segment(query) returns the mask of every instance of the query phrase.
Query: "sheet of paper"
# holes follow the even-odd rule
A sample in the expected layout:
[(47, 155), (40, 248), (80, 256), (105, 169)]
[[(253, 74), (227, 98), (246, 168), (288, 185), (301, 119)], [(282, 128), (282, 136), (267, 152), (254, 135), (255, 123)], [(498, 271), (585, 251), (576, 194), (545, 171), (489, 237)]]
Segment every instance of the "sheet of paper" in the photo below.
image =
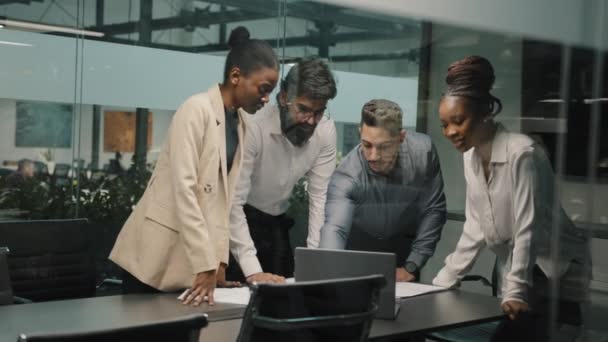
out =
[(448, 288), (424, 284), (407, 282), (397, 282), (396, 285), (395, 298), (403, 298), (410, 297), (436, 292), (448, 290)]
[[(215, 302), (222, 303), (227, 303), (243, 305), (248, 305), (250, 296), (250, 291), (248, 287), (241, 287), (239, 288), (216, 288), (214, 292), (214, 298)], [(180, 295), (177, 299), (182, 300), (187, 290)]]
[[(214, 298), (216, 302), (223, 303), (229, 303), (233, 304), (246, 305), (249, 303), (250, 291), (248, 287), (243, 287), (239, 288), (216, 288), (214, 292)], [(416, 296), (436, 292), (448, 290), (447, 288), (424, 284), (405, 282), (397, 282), (396, 285), (395, 298), (403, 298)], [(185, 290), (177, 299), (182, 300), (186, 292)], [(293, 278), (289, 278), (286, 283), (290, 283), (294, 282)]]
[(249, 303), (250, 295), (250, 290), (246, 285), (245, 287), (235, 288), (216, 288), (214, 292), (214, 298), (216, 302), (223, 303), (230, 303), (235, 304), (246, 305)]

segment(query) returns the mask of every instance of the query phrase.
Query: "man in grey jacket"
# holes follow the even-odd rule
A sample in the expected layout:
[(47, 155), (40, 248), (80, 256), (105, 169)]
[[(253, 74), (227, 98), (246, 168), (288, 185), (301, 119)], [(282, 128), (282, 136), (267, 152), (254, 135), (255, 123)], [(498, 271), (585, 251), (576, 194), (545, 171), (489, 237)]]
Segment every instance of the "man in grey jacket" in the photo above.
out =
[(414, 281), (419, 279), (419, 271), (433, 254), (446, 218), (446, 204), (438, 155), (429, 137), (423, 134), (404, 130), (402, 126), (402, 111), (398, 104), (387, 100), (371, 100), (363, 106), (360, 127), (361, 143), (344, 158), (332, 176), (328, 190), (325, 211), (325, 223), (321, 231), (320, 248), (327, 248), (391, 252), (397, 255), (396, 281)]

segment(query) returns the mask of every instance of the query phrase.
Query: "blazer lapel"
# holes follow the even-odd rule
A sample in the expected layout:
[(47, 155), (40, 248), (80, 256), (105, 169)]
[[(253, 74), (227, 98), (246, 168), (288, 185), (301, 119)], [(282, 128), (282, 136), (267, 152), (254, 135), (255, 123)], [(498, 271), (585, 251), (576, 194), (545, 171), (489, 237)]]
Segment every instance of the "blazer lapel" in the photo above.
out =
[(218, 144), (219, 148), (218, 152), (220, 156), (220, 166), (224, 191), (227, 198), (228, 196), (228, 181), (226, 157), (225, 111), (223, 101), (220, 90), (219, 85), (214, 85), (209, 91), (213, 111), (216, 116), (216, 122), (218, 126), (218, 137), (219, 139)]

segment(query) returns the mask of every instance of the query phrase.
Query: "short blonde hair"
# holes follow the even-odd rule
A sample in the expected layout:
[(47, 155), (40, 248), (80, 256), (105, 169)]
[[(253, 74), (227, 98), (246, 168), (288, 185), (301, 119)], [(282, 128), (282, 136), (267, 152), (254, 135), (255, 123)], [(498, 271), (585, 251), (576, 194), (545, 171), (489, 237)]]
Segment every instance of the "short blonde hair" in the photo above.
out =
[(402, 121), (403, 113), (401, 108), (397, 103), (383, 99), (374, 99), (364, 104), (362, 110), (360, 127), (364, 124), (371, 127), (380, 127), (388, 130), (392, 136), (400, 133), (402, 129)]

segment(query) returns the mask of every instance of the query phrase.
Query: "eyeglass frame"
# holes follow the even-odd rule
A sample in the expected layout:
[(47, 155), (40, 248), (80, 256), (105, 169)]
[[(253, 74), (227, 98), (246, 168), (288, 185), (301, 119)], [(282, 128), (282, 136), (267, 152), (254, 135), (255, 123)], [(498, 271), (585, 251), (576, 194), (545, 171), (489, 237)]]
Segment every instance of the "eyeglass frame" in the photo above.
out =
[(286, 102), (285, 104), (286, 106), (290, 106), (294, 105), (295, 113), (298, 116), (304, 117), (307, 120), (312, 116), (317, 124), (319, 122), (321, 121), (323, 117), (328, 117), (325, 113), (327, 108), (323, 108), (322, 112), (318, 114), (312, 111), (312, 109), (302, 110), (297, 103), (293, 102)]

